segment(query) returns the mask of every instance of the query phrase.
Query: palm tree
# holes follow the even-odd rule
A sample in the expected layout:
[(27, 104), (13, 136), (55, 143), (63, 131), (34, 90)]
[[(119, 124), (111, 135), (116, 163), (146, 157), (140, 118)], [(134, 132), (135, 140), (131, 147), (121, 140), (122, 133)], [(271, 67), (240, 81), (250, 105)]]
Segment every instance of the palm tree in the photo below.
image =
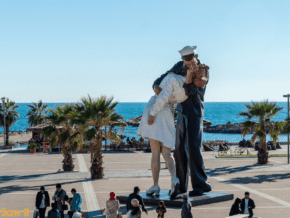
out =
[(31, 125), (29, 126), (34, 126), (39, 124), (43, 122), (44, 119), (47, 114), (47, 109), (48, 105), (43, 105), (43, 104), (41, 100), (37, 103), (32, 103), (32, 105), (26, 105), (31, 108), (30, 109), (27, 114), (26, 116), (29, 116), (28, 121), (28, 123)]
[[(72, 156), (72, 151), (76, 149), (78, 145), (78, 138), (79, 132), (75, 130), (74, 125), (74, 120), (77, 114), (74, 108), (74, 105), (70, 104), (55, 108), (55, 110), (51, 109), (47, 111), (51, 113), (45, 118), (52, 123), (51, 125), (44, 128), (42, 131), (45, 136), (50, 137), (52, 147), (59, 145), (61, 142), (62, 148), (62, 154), (64, 155), (63, 166), (63, 171), (73, 171), (74, 167)], [(62, 129), (60, 130), (56, 127), (60, 127), (61, 125)]]
[[(6, 128), (6, 138), (5, 142), (7, 147), (9, 143), (9, 130), (12, 125), (20, 118), (20, 116), (18, 112), (16, 112), (16, 109), (19, 108), (19, 105), (12, 101), (8, 101), (10, 100), (8, 98), (7, 101), (5, 104), (5, 109), (4, 109), (2, 104), (0, 104), (0, 126), (2, 126), (5, 130)], [(4, 125), (4, 113), (6, 114), (5, 117), (5, 128)]]
[(106, 136), (109, 139), (113, 139), (117, 141), (121, 141), (119, 139), (112, 130), (115, 126), (119, 126), (123, 128), (127, 125), (122, 121), (124, 118), (115, 112), (115, 108), (118, 102), (113, 102), (113, 97), (109, 98), (102, 96), (96, 100), (88, 96), (88, 98), (82, 98), (82, 106), (80, 106), (80, 112), (78, 115), (78, 120), (76, 123), (84, 125), (85, 124), (91, 127), (84, 134), (85, 138), (93, 143), (92, 151), (94, 155), (91, 168), (91, 178), (94, 179), (103, 178), (103, 168), (102, 166), (103, 162), (102, 158), (103, 158), (101, 150), (102, 148), (102, 137), (103, 133), (102, 128), (105, 126), (109, 126), (109, 130)]
[[(276, 142), (278, 137), (285, 126), (284, 122), (271, 122), (271, 118), (275, 116), (279, 111), (284, 108), (277, 106), (277, 103), (271, 102), (267, 100), (260, 102), (252, 102), (252, 104), (245, 104), (247, 111), (238, 113), (241, 116), (245, 116), (247, 119), (247, 121), (243, 123), (243, 127), (242, 134), (245, 135), (249, 133), (251, 129), (254, 129), (254, 134), (251, 139), (251, 141), (253, 144), (258, 136), (259, 140), (259, 150), (257, 155), (259, 164), (268, 164), (268, 155), (266, 139), (267, 129), (270, 129), (269, 133), (273, 141), (274, 145)], [(251, 120), (256, 118), (257, 123)]]
[[(78, 137), (80, 146), (81, 148), (83, 144), (86, 143), (85, 140), (85, 133), (89, 128), (89, 126), (85, 124), (87, 123), (82, 122), (82, 118), (81, 120), (76, 118), (77, 119), (73, 119), (73, 123), (74, 121), (76, 132), (77, 130), (79, 134)], [(76, 104), (75, 103), (74, 108), (77, 114), (79, 114), (85, 110), (83, 109), (85, 109), (83, 104)]]

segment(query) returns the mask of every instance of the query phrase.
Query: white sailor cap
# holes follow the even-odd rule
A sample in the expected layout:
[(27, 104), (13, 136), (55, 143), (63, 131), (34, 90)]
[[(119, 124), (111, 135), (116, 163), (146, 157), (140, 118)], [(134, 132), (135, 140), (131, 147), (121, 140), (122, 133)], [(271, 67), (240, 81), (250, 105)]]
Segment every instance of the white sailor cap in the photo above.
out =
[(182, 57), (188, 55), (192, 54), (196, 54), (195, 51), (197, 47), (198, 46), (186, 46), (181, 50), (178, 52), (180, 53)]

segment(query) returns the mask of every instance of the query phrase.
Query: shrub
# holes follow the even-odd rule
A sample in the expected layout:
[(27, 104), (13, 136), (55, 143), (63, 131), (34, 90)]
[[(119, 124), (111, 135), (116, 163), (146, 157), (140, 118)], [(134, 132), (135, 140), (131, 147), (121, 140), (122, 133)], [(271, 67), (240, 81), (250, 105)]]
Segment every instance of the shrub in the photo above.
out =
[(38, 147), (38, 144), (34, 143), (30, 143), (28, 146), (28, 149), (33, 149)]
[(88, 149), (89, 147), (88, 143), (84, 143), (83, 145), (83, 149), (84, 148)]

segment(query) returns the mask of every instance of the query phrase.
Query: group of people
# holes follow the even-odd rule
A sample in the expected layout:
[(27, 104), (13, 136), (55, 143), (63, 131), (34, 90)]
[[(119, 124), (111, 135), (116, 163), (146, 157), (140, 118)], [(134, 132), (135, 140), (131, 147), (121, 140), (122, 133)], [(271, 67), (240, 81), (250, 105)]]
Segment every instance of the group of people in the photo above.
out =
[(229, 215), (232, 216), (239, 214), (244, 214), (249, 215), (250, 218), (253, 217), (253, 209), (255, 209), (255, 205), (254, 201), (250, 198), (249, 197), (250, 193), (249, 192), (245, 192), (245, 197), (241, 200), (240, 198), (236, 198), (234, 203), (231, 208)]
[[(127, 200), (126, 207), (127, 218), (141, 218), (142, 211), (146, 213), (148, 216), (148, 212), (145, 207), (143, 199), (140, 195), (140, 189), (138, 186), (134, 187), (134, 192), (129, 195)], [(115, 192), (111, 192), (110, 195), (110, 199), (106, 201), (106, 207), (102, 212), (103, 215), (106, 215), (106, 218), (121, 218), (122, 216), (121, 212), (120, 211), (120, 204), (118, 200), (117, 201)], [(184, 194), (183, 199), (183, 203), (181, 213), (181, 218), (191, 218), (193, 217), (191, 211), (192, 206), (190, 202), (188, 200), (188, 196)], [(160, 201), (160, 202), (156, 209), (157, 217), (158, 218), (164, 218), (164, 214), (168, 211), (166, 211), (166, 207), (164, 201)]]
[[(126, 206), (127, 212), (127, 217), (132, 218), (137, 218), (141, 217), (141, 214), (142, 210), (147, 214), (148, 214), (146, 209), (142, 198), (139, 194), (140, 190), (138, 186), (136, 186), (133, 193), (129, 195)], [(118, 200), (117, 201), (115, 192), (111, 192), (110, 195), (110, 199), (106, 201), (106, 207), (102, 212), (103, 215), (106, 215), (106, 218), (118, 218), (122, 217), (122, 215), (120, 211), (120, 204)]]
[[(52, 208), (48, 213), (48, 217), (46, 218), (64, 218), (64, 211), (68, 209), (68, 214), (70, 218), (72, 218), (75, 212), (77, 212), (81, 213), (81, 208), (82, 198), (80, 194), (73, 188), (71, 191), (73, 197), (69, 198), (65, 190), (61, 188), (61, 184), (56, 184), (56, 190), (52, 199), (54, 202), (50, 204), (50, 197), (48, 192), (46, 191), (44, 186), (42, 186), (36, 196), (36, 200), (35, 205), (38, 211), (39, 218), (45, 218), (46, 209), (51, 206)], [(65, 203), (67, 202), (70, 206), (69, 210), (68, 207)]]
[(135, 137), (132, 137), (131, 139), (128, 137), (127, 136), (126, 143), (131, 147), (136, 146), (138, 144), (144, 144), (144, 138), (143, 137), (139, 137), (141, 138), (137, 141)]
[(43, 135), (40, 139), (38, 134), (37, 133), (36, 135), (32, 136), (34, 137), (30, 139), (29, 142), (30, 144), (31, 140), (32, 140), (36, 141), (34, 142), (38, 144), (44, 142), (44, 138)]

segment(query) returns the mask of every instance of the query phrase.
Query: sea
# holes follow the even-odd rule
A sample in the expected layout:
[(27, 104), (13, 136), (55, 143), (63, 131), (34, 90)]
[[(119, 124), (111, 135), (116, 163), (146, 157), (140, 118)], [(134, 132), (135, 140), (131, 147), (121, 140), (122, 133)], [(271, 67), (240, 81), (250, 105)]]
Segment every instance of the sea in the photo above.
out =
[[(204, 119), (211, 121), (213, 126), (216, 125), (225, 124), (230, 121), (232, 123), (242, 122), (245, 121), (245, 118), (238, 115), (239, 111), (246, 111), (245, 104), (249, 104), (251, 102), (205, 102), (205, 108)], [(116, 107), (116, 112), (123, 116), (125, 120), (127, 120), (141, 115), (147, 104), (148, 103), (130, 103), (120, 102)], [(20, 107), (16, 110), (19, 113), (20, 117), (15, 124), (10, 127), (10, 131), (25, 131), (29, 127), (27, 122), (28, 118), (26, 115), (29, 109), (28, 104), (30, 103), (17, 103)], [(203, 141), (214, 140), (226, 140), (230, 142), (237, 142), (243, 139), (241, 134), (231, 134), (211, 133), (207, 133), (203, 132)], [(288, 116), (287, 107), (287, 102), (277, 102), (278, 105), (284, 108), (271, 120), (276, 121), (283, 121)], [(122, 134), (130, 138), (134, 137), (138, 140), (140, 137), (136, 134), (138, 127), (134, 127), (128, 126)], [(54, 109), (59, 106), (66, 104), (64, 103), (43, 103), (48, 104), (48, 108)], [(282, 135), (278, 137), (278, 141), (287, 141), (287, 135)], [(251, 133), (245, 137), (246, 140), (251, 138)], [(0, 132), (3, 132), (3, 128), (0, 128)], [(267, 136), (267, 140), (270, 140), (270, 136)], [(117, 132), (121, 130), (118, 128)]]

